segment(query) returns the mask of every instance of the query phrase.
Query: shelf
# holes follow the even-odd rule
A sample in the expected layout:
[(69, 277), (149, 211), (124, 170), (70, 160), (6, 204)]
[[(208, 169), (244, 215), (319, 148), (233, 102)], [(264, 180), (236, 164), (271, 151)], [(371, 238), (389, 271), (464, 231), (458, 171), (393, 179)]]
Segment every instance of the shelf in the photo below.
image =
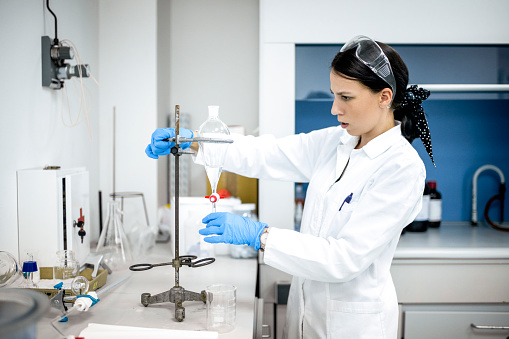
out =
[(509, 92), (509, 84), (420, 84), (417, 86), (436, 92)]

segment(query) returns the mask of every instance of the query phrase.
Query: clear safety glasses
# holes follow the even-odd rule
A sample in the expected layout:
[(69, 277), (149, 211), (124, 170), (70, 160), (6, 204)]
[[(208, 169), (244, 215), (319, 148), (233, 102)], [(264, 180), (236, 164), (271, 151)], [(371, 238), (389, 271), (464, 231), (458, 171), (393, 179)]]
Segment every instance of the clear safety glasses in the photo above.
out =
[(390, 63), (380, 46), (374, 41), (368, 37), (360, 35), (355, 37), (348, 42), (341, 48), (340, 53), (356, 47), (356, 57), (373, 71), (378, 76), (390, 85), (393, 92), (393, 98), (395, 97), (396, 91), (396, 83)]

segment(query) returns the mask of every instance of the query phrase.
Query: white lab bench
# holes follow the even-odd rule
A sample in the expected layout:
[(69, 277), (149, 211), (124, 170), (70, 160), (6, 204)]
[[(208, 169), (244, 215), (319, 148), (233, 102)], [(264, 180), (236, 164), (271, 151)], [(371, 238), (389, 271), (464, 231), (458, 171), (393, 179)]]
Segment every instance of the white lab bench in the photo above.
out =
[[(490, 330), (471, 330), (470, 323), (509, 326), (509, 241), (509, 233), (496, 230), (486, 225), (472, 227), (468, 222), (443, 222), (441, 227), (420, 233), (407, 232), (401, 236), (391, 268), (391, 273), (396, 289), (400, 306), (400, 332), (398, 338), (412, 339), (433, 338), (508, 338), (509, 330), (494, 331)], [(279, 304), (275, 293), (278, 284), (283, 286), (291, 281), (292, 276), (261, 263), (259, 276), (260, 296), (264, 301), (264, 323), (270, 324), (276, 334), (275, 339), (281, 338), (286, 306)]]
[[(185, 308), (185, 318), (183, 322), (176, 322), (174, 303), (164, 303), (151, 305), (144, 307), (141, 303), (141, 293), (157, 294), (168, 290), (174, 286), (174, 268), (170, 266), (161, 266), (146, 271), (132, 272), (127, 270), (116, 272), (108, 276), (107, 285), (115, 282), (129, 274), (132, 276), (124, 283), (104, 294), (100, 297), (101, 301), (94, 306), (87, 312), (75, 312), (70, 315), (68, 323), (57, 323), (58, 328), (66, 335), (72, 335), (76, 336), (91, 323), (140, 327), (201, 331), (206, 331), (206, 308), (204, 303), (195, 301), (182, 303)], [(255, 313), (255, 294), (258, 264), (256, 259), (235, 259), (225, 255), (215, 257), (216, 261), (209, 265), (195, 268), (185, 267), (180, 268), (180, 285), (187, 290), (199, 293), (209, 285), (220, 283), (231, 284), (237, 286), (236, 327), (231, 333), (219, 334), (219, 338), (252, 339), (254, 334), (253, 330)], [(173, 257), (169, 244), (158, 244), (150, 255), (134, 263), (156, 263), (169, 262)], [(52, 309), (38, 322), (37, 331), (37, 338), (56, 338), (58, 333), (50, 326), (49, 321), (59, 315), (56, 309)]]

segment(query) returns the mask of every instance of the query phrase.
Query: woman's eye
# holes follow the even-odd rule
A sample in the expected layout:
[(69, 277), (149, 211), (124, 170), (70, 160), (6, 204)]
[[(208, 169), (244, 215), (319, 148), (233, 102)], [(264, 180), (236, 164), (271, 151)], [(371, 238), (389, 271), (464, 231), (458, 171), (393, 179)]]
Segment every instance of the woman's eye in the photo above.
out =
[(347, 101), (351, 99), (353, 97), (346, 96), (342, 95), (344, 96), (341, 96), (343, 100)]

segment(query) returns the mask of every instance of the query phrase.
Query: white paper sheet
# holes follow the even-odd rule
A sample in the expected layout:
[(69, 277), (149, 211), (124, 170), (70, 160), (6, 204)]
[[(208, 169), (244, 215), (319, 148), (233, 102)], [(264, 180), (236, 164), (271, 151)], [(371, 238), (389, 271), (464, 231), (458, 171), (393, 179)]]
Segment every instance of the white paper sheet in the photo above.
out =
[(218, 332), (204, 331), (191, 331), (183, 330), (161, 329), (137, 327), (109, 325), (90, 323), (79, 335), (88, 339), (111, 339), (120, 338), (125, 339), (134, 338), (149, 337), (152, 339), (218, 339)]

